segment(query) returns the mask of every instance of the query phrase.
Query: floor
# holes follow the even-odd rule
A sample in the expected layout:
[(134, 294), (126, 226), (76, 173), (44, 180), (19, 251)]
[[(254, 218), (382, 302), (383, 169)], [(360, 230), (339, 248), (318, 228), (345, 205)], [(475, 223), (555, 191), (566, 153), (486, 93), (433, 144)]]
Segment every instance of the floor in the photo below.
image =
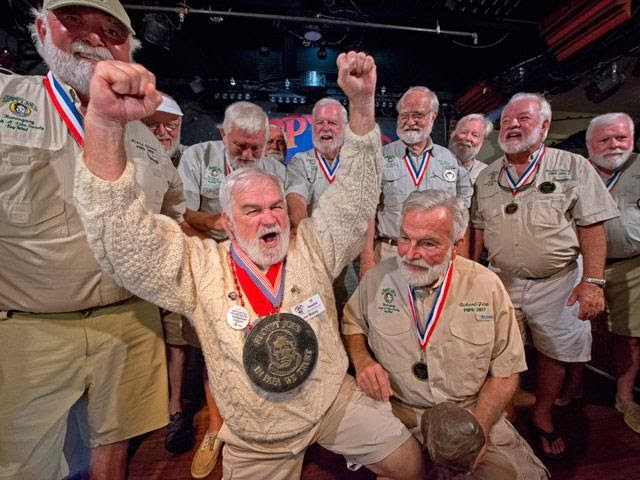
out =
[[(623, 424), (620, 414), (612, 407), (615, 393), (613, 381), (588, 370), (585, 377), (585, 395), (582, 400), (556, 411), (556, 423), (571, 449), (563, 461), (545, 462), (555, 480), (627, 480), (640, 479), (640, 435), (634, 433)], [(164, 450), (164, 430), (154, 432), (143, 440), (133, 457), (130, 467), (130, 480), (190, 480), (190, 461), (206, 427), (206, 410), (200, 410), (194, 419), (197, 431), (196, 445), (191, 452), (173, 456)], [(351, 480), (374, 479), (373, 475), (363, 469), (355, 473), (347, 470), (341, 457), (325, 450), (317, 445), (308, 450), (302, 474), (302, 480), (347, 479)], [(516, 398), (518, 417), (516, 428), (529, 440), (527, 428), (528, 409), (534, 397), (524, 389)], [(212, 480), (223, 478), (220, 460), (208, 478)], [(531, 379), (525, 374), (522, 384), (527, 389)]]

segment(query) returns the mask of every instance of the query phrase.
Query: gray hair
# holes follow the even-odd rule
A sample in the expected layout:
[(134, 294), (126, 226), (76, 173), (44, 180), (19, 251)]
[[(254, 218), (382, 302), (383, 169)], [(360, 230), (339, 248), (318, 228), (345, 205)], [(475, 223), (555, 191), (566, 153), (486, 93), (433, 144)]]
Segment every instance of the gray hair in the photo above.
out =
[(456, 242), (464, 236), (469, 220), (469, 213), (462, 200), (452, 195), (446, 191), (437, 189), (431, 189), (423, 191), (413, 191), (404, 202), (402, 208), (402, 217), (403, 219), (407, 211), (419, 209), (424, 210), (431, 210), (440, 207), (442, 207), (448, 210), (453, 220), (452, 242)]
[(316, 111), (320, 107), (331, 104), (335, 104), (339, 106), (343, 121), (344, 125), (346, 126), (348, 122), (348, 116), (346, 108), (337, 100), (329, 97), (325, 97), (317, 101), (314, 106), (312, 110), (312, 118), (315, 119)]
[(224, 213), (232, 220), (232, 210), (234, 203), (233, 192), (237, 189), (245, 189), (260, 179), (266, 179), (272, 182), (278, 189), (285, 203), (286, 210), (286, 202), (284, 188), (280, 179), (276, 176), (266, 171), (256, 168), (240, 168), (227, 175), (222, 181), (219, 192), (220, 204)]
[(463, 117), (458, 121), (452, 134), (460, 127), (468, 122), (477, 120), (483, 122), (484, 126), (484, 137), (486, 138), (493, 130), (493, 125), (483, 114), (477, 113), (473, 113), (467, 115)]
[(549, 129), (552, 118), (552, 112), (550, 103), (547, 101), (543, 95), (536, 93), (521, 92), (513, 95), (505, 106), (505, 109), (512, 103), (519, 100), (529, 100), (537, 102), (539, 106), (541, 118), (541, 123), (548, 119), (549, 125), (544, 133), (542, 140), (543, 142), (545, 140), (548, 134)]
[(250, 134), (256, 134), (264, 130), (265, 142), (269, 140), (269, 123), (267, 115), (261, 107), (253, 103), (244, 101), (241, 101), (230, 104), (226, 109), (222, 126), (227, 136), (230, 133), (233, 125), (234, 126)]
[(439, 112), (439, 101), (437, 95), (433, 91), (428, 88), (424, 86), (412, 86), (406, 91), (398, 101), (396, 105), (396, 109), (399, 114), (400, 110), (402, 104), (407, 96), (413, 93), (418, 92), (429, 95), (429, 107), (430, 111), (435, 112)]
[[(32, 7), (31, 12), (34, 18), (34, 22), (29, 25), (29, 29), (33, 43), (39, 55), (44, 58), (43, 55), (43, 44), (37, 30), (35, 20), (40, 19), (45, 25), (47, 32), (49, 32), (49, 27), (48, 16), (49, 10), (43, 8), (37, 9)], [(138, 51), (142, 46), (141, 41), (129, 34), (129, 41), (130, 45), (129, 60), (132, 61), (134, 53)]]
[(621, 112), (615, 112), (613, 113), (608, 113), (597, 116), (591, 119), (587, 129), (585, 137), (587, 142), (590, 140), (594, 130), (597, 126), (605, 124), (613, 123), (621, 119), (627, 120), (630, 130), (632, 137), (634, 134), (634, 123), (632, 119), (628, 114)]

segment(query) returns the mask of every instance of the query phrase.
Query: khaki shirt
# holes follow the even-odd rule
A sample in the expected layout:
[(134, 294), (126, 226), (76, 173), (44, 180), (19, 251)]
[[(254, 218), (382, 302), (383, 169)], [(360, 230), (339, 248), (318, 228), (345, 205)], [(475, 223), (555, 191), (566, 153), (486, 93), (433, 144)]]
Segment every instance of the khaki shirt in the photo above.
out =
[(402, 204), (411, 193), (416, 190), (439, 189), (444, 190), (464, 200), (469, 207), (473, 191), (469, 174), (464, 168), (460, 167), (455, 157), (448, 149), (434, 144), (429, 140), (430, 144), (427, 148), (430, 152), (430, 161), (422, 181), (416, 186), (403, 159), (406, 153), (406, 146), (400, 139), (383, 147), (384, 160), (382, 178), (382, 192), (381, 207), (378, 213), (378, 234), (395, 239), (399, 237)]
[[(178, 170), (184, 185), (184, 194), (189, 210), (218, 214), (222, 211), (219, 198), (219, 192), (222, 181), (227, 174), (226, 167), (227, 149), (222, 141), (207, 141), (190, 146), (183, 151)], [(278, 176), (284, 185), (286, 174), (286, 167), (272, 158), (267, 157), (258, 161), (256, 167)], [(226, 233), (210, 231), (212, 238), (223, 241), (226, 237)]]
[[(398, 267), (398, 257), (389, 258), (381, 262), (365, 275), (356, 291), (345, 308), (342, 329), (344, 335), (364, 334), (376, 359), (388, 373), (397, 399), (413, 407), (425, 408), (446, 401), (470, 403), (475, 399), (488, 376), (505, 377), (526, 370), (526, 365), (521, 335), (518, 328), (513, 307), (506, 291), (496, 275), (479, 264), (458, 256), (455, 260), (452, 280), (442, 313), (426, 348), (426, 362), (428, 366), (428, 381), (419, 380), (412, 374), (412, 365), (421, 359), (421, 351), (408, 300), (408, 286)], [(436, 294), (426, 289), (416, 289), (416, 302), (419, 315), (423, 320), (428, 316)]]
[[(129, 298), (131, 294), (115, 284), (113, 280), (102, 272), (89, 247), (72, 199), (73, 178), (76, 159), (81, 150), (53, 106), (44, 88), (42, 76), (0, 75), (0, 256), (2, 263), (0, 270), (0, 310), (12, 309), (40, 313), (66, 312), (106, 305)], [(163, 212), (180, 222), (185, 208), (182, 196), (182, 185), (176, 171), (161, 145), (147, 127), (140, 122), (127, 124), (125, 146), (127, 155), (136, 165), (136, 180), (142, 187), (146, 207), (155, 212)], [(79, 109), (80, 101), (72, 88), (63, 85)]]
[(465, 166), (461, 165), (461, 167), (465, 169), (468, 173), (472, 184), (475, 184), (479, 175), (481, 171), (485, 169), (488, 165), (476, 159), (472, 159), (471, 167), (467, 169)]
[[(309, 215), (318, 206), (320, 197), (330, 184), (323, 172), (313, 149), (307, 151), (297, 153), (289, 162), (287, 166), (287, 171), (286, 194), (293, 193), (301, 195), (306, 200)], [(340, 166), (335, 174), (339, 174)]]
[(629, 258), (640, 254), (640, 155), (634, 153), (627, 161), (617, 182), (610, 192), (622, 216), (607, 221), (604, 225), (607, 237), (607, 258), (616, 259)]
[[(484, 242), (491, 264), (504, 271), (523, 278), (546, 278), (556, 273), (575, 261), (581, 251), (575, 226), (586, 226), (619, 216), (615, 205), (595, 170), (582, 156), (553, 148), (546, 148), (546, 153), (542, 159), (532, 185), (513, 196), (508, 187), (506, 176), (502, 170), (504, 156), (494, 162), (481, 172), (476, 184), (471, 216), (473, 227), (484, 230)], [(543, 193), (539, 186), (546, 182), (553, 184), (553, 192)], [(504, 209), (510, 203), (517, 203), (518, 209), (510, 215)], [(513, 169), (512, 177), (519, 178)]]
[[(374, 213), (379, 193), (380, 171), (380, 135), (377, 129), (364, 136), (355, 136), (347, 127), (341, 167), (344, 171), (329, 188), (327, 198), (311, 217), (302, 221), (290, 243), (285, 265), (285, 287), (281, 311), (288, 312), (318, 294), (325, 309), (307, 320), (318, 340), (319, 356), (315, 368), (305, 383), (291, 391), (277, 394), (265, 392), (252, 384), (243, 368), (243, 350), (246, 332), (232, 329), (225, 318), (229, 309), (240, 303), (239, 298), (228, 294), (236, 289), (228, 261), (229, 243), (184, 236), (178, 227), (144, 211), (136, 201), (131, 182), (134, 167), (129, 163), (120, 179), (114, 182), (106, 182), (90, 174), (82, 162), (78, 167), (75, 197), (93, 249), (99, 252), (103, 267), (140, 297), (188, 317), (198, 333), (208, 370), (209, 382), (226, 425), (236, 435), (254, 443), (283, 441), (293, 439), (311, 431), (335, 399), (347, 369), (347, 358), (340, 338), (332, 286), (333, 280), (362, 248), (368, 220)], [(252, 321), (258, 321), (258, 317), (247, 300), (245, 306)], [(136, 237), (136, 242), (122, 241)], [(123, 202), (111, 202), (114, 197)]]

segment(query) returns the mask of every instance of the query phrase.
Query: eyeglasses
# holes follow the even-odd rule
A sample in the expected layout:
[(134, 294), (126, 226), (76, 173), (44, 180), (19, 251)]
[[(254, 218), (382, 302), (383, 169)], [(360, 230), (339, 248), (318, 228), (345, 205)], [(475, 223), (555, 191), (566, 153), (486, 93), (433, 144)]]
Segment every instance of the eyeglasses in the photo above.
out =
[(399, 116), (400, 121), (405, 122), (409, 120), (410, 117), (414, 122), (418, 122), (425, 119), (430, 112), (423, 112), (413, 111), (415, 112), (404, 113), (400, 113)]
[(176, 121), (167, 123), (161, 122), (155, 122), (145, 123), (154, 133), (158, 131), (162, 125), (167, 132), (172, 133), (180, 127), (180, 123)]

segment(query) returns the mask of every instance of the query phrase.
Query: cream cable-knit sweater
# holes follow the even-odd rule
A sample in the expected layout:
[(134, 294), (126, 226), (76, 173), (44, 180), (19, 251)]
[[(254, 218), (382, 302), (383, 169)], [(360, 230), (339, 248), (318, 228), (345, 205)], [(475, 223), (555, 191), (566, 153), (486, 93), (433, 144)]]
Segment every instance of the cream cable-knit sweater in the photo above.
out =
[[(378, 128), (363, 136), (357, 136), (347, 128), (342, 157), (341, 173), (323, 196), (312, 217), (302, 222), (291, 242), (286, 260), (286, 282), (281, 311), (288, 312), (315, 294), (319, 294), (326, 308), (325, 312), (308, 320), (318, 339), (319, 353), (316, 367), (305, 383), (290, 392), (268, 393), (254, 386), (243, 371), (242, 356), (245, 333), (231, 328), (226, 321), (226, 312), (239, 301), (232, 301), (227, 294), (235, 289), (228, 263), (228, 244), (185, 236), (176, 223), (164, 216), (152, 214), (144, 210), (140, 190), (135, 183), (133, 165), (130, 161), (120, 179), (111, 183), (89, 173), (82, 158), (77, 163), (74, 194), (77, 208), (83, 221), (89, 243), (103, 269), (121, 285), (140, 297), (191, 319), (200, 339), (208, 371), (210, 384), (227, 427), (238, 436), (254, 442), (272, 442), (285, 441), (308, 432), (314, 427), (335, 398), (346, 373), (347, 357), (340, 338), (331, 282), (359, 252), (363, 245), (367, 222), (374, 214), (379, 195), (381, 160), (380, 137)], [(245, 306), (252, 320), (258, 318), (248, 302)]]

